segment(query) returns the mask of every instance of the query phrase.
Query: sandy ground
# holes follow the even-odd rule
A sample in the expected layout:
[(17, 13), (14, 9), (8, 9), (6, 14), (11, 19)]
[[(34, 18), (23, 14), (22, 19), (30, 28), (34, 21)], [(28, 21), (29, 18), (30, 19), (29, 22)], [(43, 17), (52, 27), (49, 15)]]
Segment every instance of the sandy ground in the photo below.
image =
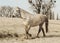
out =
[[(2, 19), (0, 16), (0, 33), (4, 34), (11, 33), (9, 34), (14, 34), (15, 33), (19, 35), (19, 37), (14, 37), (16, 36), (10, 37), (6, 37), (0, 38), (0, 43), (60, 43), (60, 21), (58, 20), (59, 21), (55, 20), (50, 20), (49, 23), (49, 31), (50, 32), (46, 33), (46, 37), (43, 37), (42, 32), (41, 32), (39, 36), (40, 36), (40, 38), (30, 39), (25, 39), (25, 33), (24, 26), (22, 22), (23, 20), (19, 18), (7, 18), (3, 17)], [(35, 37), (37, 33), (38, 29), (38, 26), (34, 27), (32, 27), (29, 32), (30, 33), (32, 34), (32, 37)]]

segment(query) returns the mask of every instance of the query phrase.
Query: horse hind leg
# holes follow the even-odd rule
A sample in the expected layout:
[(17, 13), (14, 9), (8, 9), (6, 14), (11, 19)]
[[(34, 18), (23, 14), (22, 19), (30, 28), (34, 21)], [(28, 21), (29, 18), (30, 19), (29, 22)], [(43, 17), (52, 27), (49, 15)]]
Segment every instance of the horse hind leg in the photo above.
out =
[(46, 36), (44, 31), (43, 27), (39, 25), (39, 28), (37, 36), (39, 39), (39, 36), (38, 36), (41, 31), (42, 30), (44, 38)]
[(42, 30), (40, 25), (39, 24), (39, 29), (37, 35), (38, 39), (39, 38), (39, 34), (41, 31)]
[(46, 30), (46, 34), (48, 31), (48, 22), (46, 22), (45, 24)]
[(41, 28), (43, 33), (43, 37), (45, 37), (46, 36), (44, 30), (42, 26)]
[(40, 27), (37, 34), (38, 39), (39, 38), (39, 34), (41, 31)]
[(49, 22), (47, 17), (45, 22), (46, 34), (48, 31), (48, 26)]

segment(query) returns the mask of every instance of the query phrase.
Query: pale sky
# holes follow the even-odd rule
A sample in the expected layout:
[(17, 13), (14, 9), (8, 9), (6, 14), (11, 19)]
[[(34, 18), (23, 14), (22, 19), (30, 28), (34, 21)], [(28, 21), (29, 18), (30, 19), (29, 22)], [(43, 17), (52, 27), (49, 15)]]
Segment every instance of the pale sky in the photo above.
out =
[[(0, 6), (14, 6), (12, 7), (16, 6), (20, 6), (19, 7), (28, 11), (32, 13), (31, 11), (32, 11), (31, 7), (30, 9), (31, 5), (29, 5), (27, 0), (0, 0)], [(56, 3), (54, 8), (55, 16), (58, 12), (60, 18), (60, 0), (56, 0)]]

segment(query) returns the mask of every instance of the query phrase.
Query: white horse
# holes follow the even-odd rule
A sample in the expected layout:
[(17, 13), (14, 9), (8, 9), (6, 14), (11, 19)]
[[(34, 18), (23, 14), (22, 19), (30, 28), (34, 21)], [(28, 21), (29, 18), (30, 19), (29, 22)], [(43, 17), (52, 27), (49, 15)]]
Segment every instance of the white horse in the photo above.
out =
[(39, 34), (42, 29), (43, 35), (44, 37), (45, 35), (45, 33), (43, 27), (42, 27), (45, 21), (46, 32), (48, 32), (48, 17), (46, 15), (40, 14), (35, 14), (37, 15), (33, 15), (27, 18), (21, 18), (23, 19), (23, 23), (25, 26), (25, 28), (27, 39), (29, 34), (30, 37), (32, 35), (28, 33), (31, 27), (38, 26), (39, 24), (39, 29), (37, 34), (37, 38)]
[[(20, 14), (20, 18), (24, 19), (23, 20), (23, 24), (25, 25), (25, 29), (27, 37), (28, 39), (28, 34), (30, 36), (32, 35), (28, 33), (31, 27), (33, 27), (39, 25), (39, 28), (37, 36), (37, 38), (39, 34), (42, 29), (43, 35), (44, 37), (45, 35), (45, 33), (43, 27), (42, 27), (45, 21), (46, 32), (48, 32), (48, 17), (46, 15), (40, 14), (31, 15), (31, 16), (27, 18), (23, 18), (21, 14)], [(16, 7), (17, 12), (20, 13), (20, 9), (19, 7)]]

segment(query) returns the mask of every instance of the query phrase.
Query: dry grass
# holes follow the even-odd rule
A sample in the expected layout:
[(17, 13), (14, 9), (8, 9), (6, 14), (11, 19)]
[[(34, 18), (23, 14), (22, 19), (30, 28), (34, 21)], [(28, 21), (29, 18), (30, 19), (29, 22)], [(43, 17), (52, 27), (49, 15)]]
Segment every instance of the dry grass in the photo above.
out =
[[(3, 37), (1, 38), (0, 39), (0, 43), (60, 43), (60, 21), (58, 20), (59, 21), (55, 20), (50, 20), (49, 23), (49, 31), (50, 32), (46, 33), (46, 37), (43, 37), (42, 35), (42, 31), (39, 36), (40, 36), (40, 38), (30, 39), (24, 39), (25, 35), (25, 33), (24, 26), (22, 22), (23, 20), (19, 18), (8, 18), (2, 17), (4, 18), (0, 17), (0, 37)], [(32, 27), (30, 31), (28, 32), (34, 35), (31, 36), (34, 37), (35, 37), (37, 33), (38, 29), (38, 25), (37, 27)]]

